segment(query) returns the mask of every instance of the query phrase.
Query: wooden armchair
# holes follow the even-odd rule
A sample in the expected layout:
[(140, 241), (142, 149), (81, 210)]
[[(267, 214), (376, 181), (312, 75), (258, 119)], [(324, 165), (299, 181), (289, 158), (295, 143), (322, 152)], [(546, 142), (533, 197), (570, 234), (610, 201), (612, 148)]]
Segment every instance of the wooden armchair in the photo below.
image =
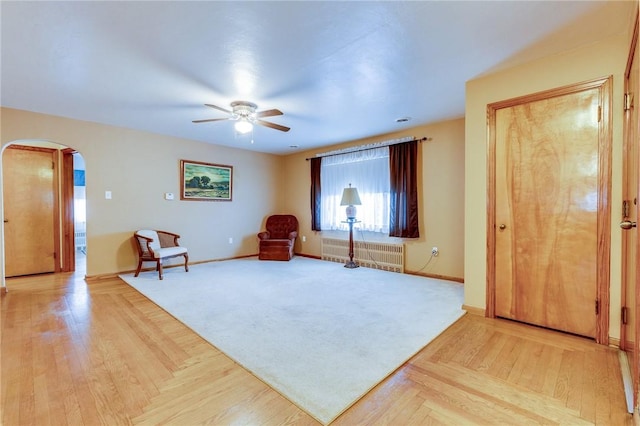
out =
[(139, 259), (137, 269), (134, 276), (137, 277), (141, 270), (143, 262), (156, 262), (156, 269), (159, 274), (159, 279), (163, 280), (163, 273), (162, 262), (164, 259), (183, 256), (185, 260), (184, 265), (186, 273), (188, 270), (188, 253), (187, 248), (179, 246), (178, 241), (180, 237), (178, 234), (157, 230), (140, 230), (134, 233)]
[(266, 231), (258, 233), (259, 245), (259, 260), (282, 260), (286, 261), (290, 260), (293, 256), (294, 243), (298, 233), (298, 222), (296, 217), (292, 215), (272, 215), (267, 218), (266, 225)]

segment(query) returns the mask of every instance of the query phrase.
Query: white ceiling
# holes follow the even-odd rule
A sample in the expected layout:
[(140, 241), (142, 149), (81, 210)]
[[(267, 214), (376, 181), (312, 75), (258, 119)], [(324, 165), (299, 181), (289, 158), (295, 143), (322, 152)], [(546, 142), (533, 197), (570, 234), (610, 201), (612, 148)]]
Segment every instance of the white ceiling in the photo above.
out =
[[(465, 82), (486, 73), (584, 45), (628, 30), (635, 1), (534, 1), (292, 2), (153, 1), (65, 2), (1, 1), (1, 61), (0, 102), (2, 106), (57, 115), (280, 155), (386, 133), (406, 128), (464, 116)], [(255, 102), (260, 110), (278, 108), (285, 115), (265, 119), (292, 128), (288, 133), (257, 126), (252, 137), (236, 139), (231, 121), (193, 124), (193, 119), (222, 118), (226, 115), (202, 104), (209, 103), (227, 108), (234, 99)], [(402, 116), (413, 120), (400, 124), (395, 121)]]

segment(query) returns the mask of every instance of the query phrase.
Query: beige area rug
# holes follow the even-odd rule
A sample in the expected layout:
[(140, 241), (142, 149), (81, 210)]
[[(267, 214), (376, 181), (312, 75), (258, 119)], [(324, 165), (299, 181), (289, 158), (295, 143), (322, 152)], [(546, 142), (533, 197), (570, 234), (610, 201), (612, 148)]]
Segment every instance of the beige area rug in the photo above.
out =
[(180, 268), (166, 269), (163, 281), (158, 280), (156, 272), (143, 272), (137, 279), (130, 275), (121, 275), (122, 279), (188, 326), (213, 345), (243, 366), (323, 424), (328, 424), (464, 314), (463, 309), (463, 286), (457, 283), (365, 268), (348, 269), (337, 263), (295, 256), (290, 262), (260, 261), (255, 258), (242, 259), (194, 265), (187, 274)]

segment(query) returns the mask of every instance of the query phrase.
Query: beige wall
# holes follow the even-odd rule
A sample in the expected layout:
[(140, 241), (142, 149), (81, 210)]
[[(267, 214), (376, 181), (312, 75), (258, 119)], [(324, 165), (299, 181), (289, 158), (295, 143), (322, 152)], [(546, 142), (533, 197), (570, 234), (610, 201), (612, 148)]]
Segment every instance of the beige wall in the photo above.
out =
[(623, 113), (622, 108), (625, 70), (629, 44), (628, 36), (619, 36), (579, 49), (546, 58), (521, 66), (469, 81), (466, 88), (465, 168), (466, 172), (465, 185), (465, 304), (484, 309), (486, 290), (486, 261), (487, 151), (487, 127), (486, 112), (487, 104), (537, 92), (606, 76), (613, 75), (613, 129), (612, 166), (611, 277), (610, 337), (619, 337), (619, 323), (621, 280), (621, 231), (618, 225), (621, 215)]
[[(432, 140), (420, 143), (420, 152), (419, 185), (420, 239), (404, 239), (406, 250), (405, 268), (407, 272), (414, 272), (460, 279), (464, 278), (464, 131), (464, 119), (458, 119), (425, 126), (414, 127), (405, 131), (346, 143), (319, 150), (303, 152), (287, 156), (283, 162), (284, 178), (282, 189), (286, 196), (283, 202), (283, 210), (296, 215), (300, 222), (300, 235), (306, 236), (307, 242), (298, 241), (296, 251), (313, 256), (321, 256), (321, 236), (334, 233), (311, 231), (310, 198), (310, 166), (306, 158), (314, 157), (316, 153), (326, 152), (345, 147), (361, 145), (409, 136), (433, 138)], [(440, 249), (440, 255), (432, 260), (427, 267), (423, 268), (429, 259), (433, 245)], [(348, 238), (348, 233), (339, 233), (341, 238)], [(366, 238), (381, 239), (369, 234)], [(356, 233), (354, 237), (359, 240), (360, 234)]]
[[(0, 112), (2, 146), (36, 140), (53, 142), (76, 149), (83, 155), (86, 164), (87, 218), (88, 255), (87, 260), (87, 275), (91, 277), (128, 271), (136, 267), (136, 255), (131, 240), (132, 231), (145, 227), (174, 231), (181, 234), (181, 243), (189, 248), (191, 261), (201, 261), (257, 254), (256, 233), (261, 230), (266, 216), (275, 213), (293, 213), (300, 219), (300, 234), (308, 237), (306, 242), (298, 241), (296, 252), (315, 256), (320, 256), (320, 234), (310, 231), (309, 184), (309, 164), (305, 159), (316, 152), (302, 152), (285, 157), (275, 156), (109, 126), (18, 110), (2, 108)], [(400, 133), (351, 142), (326, 149), (321, 152), (344, 146), (357, 145), (412, 135), (433, 139), (420, 145), (420, 221), (421, 237), (416, 240), (405, 240), (407, 250), (406, 271), (418, 271), (427, 263), (432, 246), (438, 246), (441, 253), (420, 273), (463, 279), (464, 119), (459, 119), (411, 129)], [(179, 200), (179, 159), (186, 159), (233, 165), (233, 202), (200, 202)], [(165, 201), (164, 192), (173, 192), (176, 196), (175, 201)], [(112, 200), (106, 200), (103, 193), (108, 190), (112, 192)], [(234, 245), (228, 244), (228, 237), (234, 238)], [(4, 269), (4, 252), (0, 258)]]
[[(178, 232), (181, 236), (181, 244), (189, 248), (190, 262), (257, 254), (256, 234), (261, 230), (265, 216), (277, 211), (282, 199), (278, 186), (281, 179), (281, 157), (126, 129), (11, 109), (1, 108), (0, 136), (3, 149), (10, 143), (26, 140), (46, 140), (74, 148), (82, 154), (86, 163), (88, 276), (117, 273), (134, 269), (138, 260), (131, 239), (134, 230), (147, 227)], [(180, 159), (203, 161), (233, 166), (233, 202), (210, 202), (180, 201)], [(164, 200), (164, 192), (172, 192), (177, 196), (174, 201)], [(112, 200), (106, 200), (104, 194), (106, 190), (112, 191)], [(4, 272), (4, 253), (1, 249), (0, 260)], [(228, 237), (233, 237), (233, 244), (228, 243)]]

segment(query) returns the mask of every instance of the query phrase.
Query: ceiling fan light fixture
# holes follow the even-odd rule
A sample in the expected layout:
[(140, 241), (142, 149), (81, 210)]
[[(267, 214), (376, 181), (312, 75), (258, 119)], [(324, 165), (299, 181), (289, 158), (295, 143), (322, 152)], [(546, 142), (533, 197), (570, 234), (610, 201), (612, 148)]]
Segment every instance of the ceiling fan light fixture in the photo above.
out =
[(240, 119), (236, 121), (234, 126), (236, 131), (241, 134), (245, 134), (251, 132), (253, 129), (253, 124), (250, 122), (245, 118), (240, 118)]
[(272, 109), (256, 112), (257, 105), (253, 103), (245, 101), (235, 101), (230, 103), (231, 110), (211, 104), (205, 104), (205, 106), (221, 111), (229, 115), (225, 118), (216, 118), (193, 120), (193, 123), (203, 123), (230, 120), (235, 121), (235, 131), (239, 134), (244, 134), (252, 132), (254, 124), (263, 126), (284, 132), (288, 132), (291, 128), (268, 121), (263, 120), (263, 118), (284, 115), (279, 109)]

